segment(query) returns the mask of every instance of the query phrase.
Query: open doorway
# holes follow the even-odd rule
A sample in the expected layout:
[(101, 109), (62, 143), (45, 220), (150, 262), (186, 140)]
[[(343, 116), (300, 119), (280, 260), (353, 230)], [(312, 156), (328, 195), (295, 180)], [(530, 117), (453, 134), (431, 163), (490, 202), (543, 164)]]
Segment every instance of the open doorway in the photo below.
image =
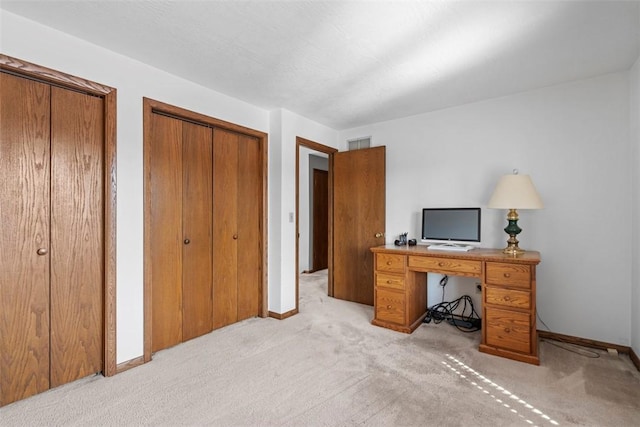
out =
[(301, 190), (300, 167), (304, 155), (306, 163), (310, 151), (327, 154), (328, 158), (328, 240), (327, 296), (369, 305), (373, 305), (374, 296), (373, 285), (373, 255), (370, 248), (384, 244), (385, 228), (385, 146), (380, 146), (340, 152), (333, 148), (298, 137), (296, 141), (296, 250), (295, 258), (296, 280), (296, 304), (295, 313), (299, 312), (299, 275), (304, 270), (300, 268), (301, 214), (300, 194)]
[(332, 264), (331, 255), (332, 225), (330, 219), (330, 214), (332, 202), (332, 156), (337, 150), (331, 147), (298, 137), (296, 141), (296, 278), (296, 313), (299, 305), (299, 274), (306, 273), (327, 269), (328, 281), (327, 295), (332, 296)]
[[(318, 157), (310, 154), (309, 189), (309, 216), (310, 220), (309, 255), (310, 266), (309, 271), (313, 272), (326, 269), (328, 268), (328, 228), (329, 221), (328, 198), (329, 194), (328, 187), (328, 157)], [(321, 164), (318, 168), (311, 166), (312, 161), (319, 160), (326, 160), (326, 169), (323, 169)]]
[(329, 219), (328, 200), (329, 196), (328, 185), (328, 155), (301, 146), (300, 151), (300, 168), (298, 180), (299, 184), (299, 203), (298, 207), (299, 219), (299, 246), (298, 250), (299, 258), (299, 272), (303, 274), (328, 269), (328, 229)]

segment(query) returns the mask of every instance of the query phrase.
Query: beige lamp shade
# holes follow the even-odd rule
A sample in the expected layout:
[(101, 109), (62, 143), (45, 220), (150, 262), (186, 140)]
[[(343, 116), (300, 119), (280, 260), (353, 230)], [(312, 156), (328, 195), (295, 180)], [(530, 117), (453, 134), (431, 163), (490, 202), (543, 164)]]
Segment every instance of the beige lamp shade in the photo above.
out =
[(497, 209), (542, 209), (543, 205), (542, 201), (529, 175), (510, 174), (502, 176), (498, 182), (489, 202), (487, 207)]

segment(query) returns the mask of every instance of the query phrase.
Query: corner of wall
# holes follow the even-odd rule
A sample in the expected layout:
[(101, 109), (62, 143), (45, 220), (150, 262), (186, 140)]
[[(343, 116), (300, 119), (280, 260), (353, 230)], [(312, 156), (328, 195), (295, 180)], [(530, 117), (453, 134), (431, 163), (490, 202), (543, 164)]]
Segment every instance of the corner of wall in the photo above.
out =
[[(632, 259), (637, 260), (640, 256), (640, 139), (640, 56), (630, 71), (630, 138), (632, 157), (632, 183), (631, 187), (632, 201)], [(635, 354), (640, 354), (640, 266), (636, 263), (632, 263), (631, 280), (632, 278), (631, 291), (631, 346)]]
[(282, 313), (281, 256), (281, 226), (280, 221), (282, 208), (281, 204), (282, 196), (282, 110), (278, 109), (269, 112), (268, 168), (268, 246), (269, 250), (268, 269), (268, 311), (278, 313)]
[(277, 216), (270, 217), (271, 221), (278, 222), (280, 229), (280, 247), (279, 256), (280, 274), (281, 312), (287, 312), (297, 307), (296, 294), (296, 270), (295, 266), (296, 252), (296, 234), (295, 221), (290, 220), (290, 213), (296, 212), (296, 195), (295, 191), (296, 173), (296, 157), (297, 137), (301, 137), (324, 145), (335, 146), (337, 139), (337, 131), (331, 128), (282, 108), (279, 115), (281, 128), (280, 140), (281, 146), (279, 170), (281, 176), (280, 189), (280, 210)]

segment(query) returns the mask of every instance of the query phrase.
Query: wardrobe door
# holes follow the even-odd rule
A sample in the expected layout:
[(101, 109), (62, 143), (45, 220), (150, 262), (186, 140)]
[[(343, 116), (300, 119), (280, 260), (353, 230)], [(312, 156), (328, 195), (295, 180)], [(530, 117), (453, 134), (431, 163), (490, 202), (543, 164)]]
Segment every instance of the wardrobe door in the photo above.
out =
[(256, 138), (216, 128), (214, 132), (213, 168), (214, 178), (213, 218), (214, 222), (214, 257), (213, 316), (215, 329), (259, 314), (259, 305), (261, 277), (261, 226), (262, 174), (262, 157), (259, 142)]
[(3, 223), (0, 229), (0, 312), (0, 406), (49, 389), (49, 212), (50, 136), (50, 86), (0, 72), (0, 176), (3, 197), (0, 201), (0, 217)]
[(183, 249), (182, 289), (183, 301), (183, 341), (205, 334), (212, 330), (212, 183), (212, 129), (204, 126), (183, 122), (182, 152), (183, 156), (183, 201), (182, 205)]
[(262, 168), (262, 158), (260, 150), (259, 141), (253, 137), (242, 135), (238, 137), (238, 166), (237, 177), (238, 181), (237, 218), (237, 271), (237, 321), (257, 316), (259, 312), (259, 305), (261, 265), (261, 205), (259, 201), (262, 200), (262, 176), (260, 172)]
[(51, 91), (51, 250), (51, 388), (102, 371), (103, 349), (103, 276), (103, 183), (104, 145), (103, 102), (101, 98), (52, 86)]
[(213, 171), (214, 175), (213, 186), (213, 249), (213, 271), (214, 275), (213, 284), (213, 329), (219, 328), (237, 322), (237, 270), (238, 260), (237, 253), (238, 231), (237, 224), (238, 208), (237, 204), (238, 190), (237, 176), (238, 166), (238, 134), (215, 128), (213, 132)]
[(150, 146), (149, 159), (150, 163), (148, 180), (150, 188), (151, 209), (150, 216), (151, 269), (152, 297), (152, 351), (168, 348), (182, 342), (182, 273), (183, 269), (182, 204), (183, 173), (182, 168), (182, 121), (157, 114), (152, 114), (152, 142)]

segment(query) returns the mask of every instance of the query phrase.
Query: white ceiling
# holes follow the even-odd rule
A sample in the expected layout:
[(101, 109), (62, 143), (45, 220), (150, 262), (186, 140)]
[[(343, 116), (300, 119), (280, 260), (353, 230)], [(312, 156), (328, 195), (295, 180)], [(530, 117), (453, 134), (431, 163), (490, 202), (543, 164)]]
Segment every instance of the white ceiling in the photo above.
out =
[(338, 130), (416, 114), (630, 68), (640, 54), (640, 2), (532, 1), (257, 1), (56, 1), (0, 1), (0, 8), (60, 30), (265, 109), (284, 108)]

